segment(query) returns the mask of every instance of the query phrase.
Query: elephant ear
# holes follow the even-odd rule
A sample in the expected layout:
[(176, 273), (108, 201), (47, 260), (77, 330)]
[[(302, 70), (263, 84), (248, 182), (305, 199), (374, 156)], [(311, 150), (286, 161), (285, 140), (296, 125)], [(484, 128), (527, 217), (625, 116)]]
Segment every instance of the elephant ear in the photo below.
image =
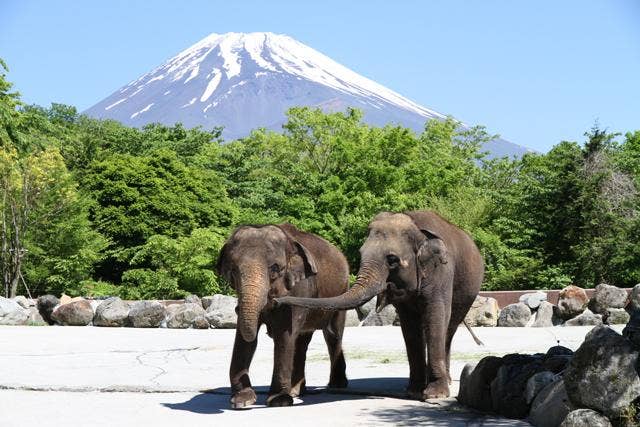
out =
[(305, 275), (308, 276), (316, 275), (318, 270), (317, 271), (317, 266), (315, 260), (313, 256), (310, 252), (303, 244), (296, 240), (294, 240), (294, 244), (297, 249), (298, 253), (304, 261), (305, 267)]
[(229, 247), (229, 243), (228, 242), (223, 245), (220, 251), (217, 262), (216, 263), (215, 270), (218, 276), (224, 278), (229, 282), (229, 273), (230, 273), (227, 260), (226, 260)]
[(425, 239), (419, 247), (417, 253), (418, 264), (421, 269), (434, 262), (438, 262), (441, 264), (447, 264), (449, 261), (449, 254), (446, 245), (441, 237), (433, 231), (425, 229), (421, 229), (421, 231), (425, 237)]

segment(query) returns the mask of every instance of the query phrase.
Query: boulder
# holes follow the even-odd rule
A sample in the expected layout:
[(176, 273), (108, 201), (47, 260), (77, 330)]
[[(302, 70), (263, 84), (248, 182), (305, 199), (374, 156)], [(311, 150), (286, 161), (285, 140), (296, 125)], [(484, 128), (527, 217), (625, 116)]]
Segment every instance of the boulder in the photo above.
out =
[(28, 309), (36, 304), (31, 300), (21, 295), (20, 295), (12, 299), (22, 307), (26, 309)]
[(527, 404), (531, 404), (540, 391), (544, 388), (549, 384), (553, 382), (557, 379), (556, 375), (552, 372), (548, 371), (543, 371), (537, 373), (530, 377), (527, 383), (525, 391), (525, 399)]
[(29, 310), (29, 317), (27, 321), (28, 326), (29, 325), (36, 326), (40, 326), (47, 325), (47, 324), (41, 315), (36, 307), (31, 307), (27, 310)]
[(595, 291), (588, 305), (590, 310), (595, 313), (602, 314), (606, 313), (608, 308), (623, 308), (626, 306), (628, 299), (628, 295), (625, 290), (608, 284), (599, 284), (595, 289)]
[(345, 324), (346, 327), (355, 327), (359, 326), (360, 322), (357, 311), (355, 309), (351, 309), (346, 311), (346, 315)]
[(397, 315), (396, 311), (394, 306), (390, 304), (384, 307), (381, 312), (377, 313), (375, 309), (369, 312), (367, 316), (362, 322), (362, 326), (384, 326), (393, 325)]
[(527, 305), (531, 310), (537, 309), (542, 301), (547, 301), (547, 294), (544, 292), (538, 291), (531, 293), (527, 293), (520, 296), (519, 301)]
[(202, 304), (201, 300), (198, 296), (194, 294), (191, 294), (186, 297), (185, 296), (184, 302), (187, 303), (191, 303), (196, 304), (203, 308), (204, 308)]
[(543, 370), (542, 366), (545, 354), (536, 354), (532, 355), (524, 354), (510, 354), (503, 357), (503, 364), (498, 370), (497, 374), (491, 385), (491, 396), (493, 403), (493, 407), (495, 411), (509, 418), (524, 418), (529, 411), (529, 405), (526, 401), (525, 392), (528, 380), (535, 374)]
[(530, 309), (525, 303), (516, 303), (505, 306), (500, 313), (498, 320), (498, 327), (521, 327), (526, 326), (530, 319), (532, 314)]
[(94, 326), (115, 327), (121, 327), (126, 325), (129, 313), (129, 305), (118, 297), (110, 297), (99, 304), (96, 309), (93, 322)]
[(473, 327), (484, 326), (493, 327), (498, 324), (499, 307), (496, 299), (489, 297), (477, 296), (467, 314), (465, 320), (469, 326)]
[(186, 303), (184, 304), (176, 304), (168, 307), (166, 313), (166, 327), (174, 329), (184, 329), (193, 327), (194, 324), (197, 319), (200, 323), (205, 317), (205, 312), (200, 304), (192, 303)]
[(560, 378), (544, 387), (532, 402), (528, 420), (536, 427), (556, 427), (561, 424), (568, 414), (575, 409), (568, 397), (565, 387), (564, 380)]
[(57, 323), (64, 326), (87, 326), (93, 321), (94, 313), (90, 303), (86, 300), (77, 300), (63, 305), (58, 305), (51, 315), (51, 318)]
[(372, 311), (375, 312), (376, 306), (376, 298), (371, 299), (360, 306), (356, 308), (360, 321), (363, 321)]
[(628, 308), (630, 311), (639, 310), (640, 310), (640, 284), (636, 284), (633, 288), (630, 295)]
[(200, 316), (195, 319), (194, 320), (192, 326), (195, 329), (209, 329), (210, 325), (208, 321), (205, 316)]
[(217, 294), (211, 297), (211, 302), (206, 311), (205, 316), (212, 328), (227, 329), (232, 329), (236, 327), (237, 319), (236, 307), (238, 303), (236, 297)]
[(640, 310), (634, 310), (631, 314), (630, 320), (625, 327), (622, 332), (623, 336), (629, 340), (636, 349), (640, 350)]
[(567, 393), (572, 402), (576, 407), (589, 408), (603, 413), (610, 418), (615, 418), (621, 416), (627, 407), (640, 396), (640, 379), (636, 370), (639, 353), (628, 339), (606, 326), (597, 326), (588, 333), (583, 343), (575, 353), (564, 374), (564, 379)]
[(593, 410), (589, 409), (577, 409), (568, 414), (560, 425), (560, 427), (612, 427), (612, 425), (608, 418)]
[(630, 319), (630, 315), (625, 309), (621, 308), (607, 308), (603, 318), (606, 318), (606, 323), (612, 325), (623, 324), (627, 324)]
[(59, 304), (62, 305), (72, 302), (72, 298), (69, 296), (63, 293), (60, 298), (59, 300)]
[(589, 309), (585, 309), (583, 313), (571, 319), (567, 320), (564, 324), (566, 326), (594, 326), (602, 324), (602, 315), (592, 313)]
[(49, 295), (40, 296), (37, 300), (37, 307), (40, 314), (46, 323), (52, 325), (55, 323), (51, 316), (52, 313), (56, 306), (60, 304), (59, 299), (53, 295)]
[(214, 296), (206, 296), (201, 298), (201, 303), (204, 309), (207, 310), (211, 303), (214, 298)]
[(502, 357), (488, 356), (480, 360), (477, 365), (469, 364), (465, 365), (460, 378), (460, 386), (457, 399), (460, 403), (469, 407), (474, 408), (483, 412), (492, 412), (494, 409), (491, 394), (491, 385), (503, 363)]
[(557, 307), (558, 307), (558, 314), (562, 319), (567, 320), (572, 318), (582, 313), (587, 306), (589, 299), (584, 289), (573, 285), (569, 285), (560, 291)]
[(541, 301), (536, 312), (535, 317), (534, 323), (531, 325), (534, 327), (549, 327), (554, 326), (560, 323), (560, 319), (558, 319), (555, 313), (556, 307), (552, 304), (546, 301)]
[(140, 328), (152, 328), (159, 327), (165, 317), (166, 309), (164, 305), (157, 301), (143, 300), (145, 301), (137, 301), (132, 304), (130, 308), (127, 320), (127, 324), (133, 327)]
[(23, 325), (27, 323), (29, 318), (29, 311), (24, 308), (14, 300), (0, 297), (0, 325)]

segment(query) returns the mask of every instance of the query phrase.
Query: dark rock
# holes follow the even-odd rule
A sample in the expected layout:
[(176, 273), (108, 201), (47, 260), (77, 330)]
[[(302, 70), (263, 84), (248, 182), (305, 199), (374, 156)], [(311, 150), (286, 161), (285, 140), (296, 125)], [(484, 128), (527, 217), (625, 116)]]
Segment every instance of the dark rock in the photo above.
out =
[(531, 310), (526, 304), (522, 303), (516, 303), (505, 306), (500, 313), (498, 320), (498, 327), (522, 327), (527, 325), (531, 318)]
[(496, 299), (489, 297), (477, 296), (465, 318), (467, 324), (472, 327), (493, 327), (498, 324), (499, 307)]
[(238, 303), (236, 298), (231, 296), (221, 295), (217, 294), (212, 297), (211, 302), (206, 311), (205, 317), (209, 322), (212, 328), (225, 329), (232, 329), (236, 327), (237, 323), (237, 318), (236, 307)]
[(640, 284), (636, 284), (633, 288), (631, 292), (630, 299), (628, 307), (629, 311), (640, 310)]
[(589, 303), (589, 309), (595, 313), (602, 314), (606, 313), (608, 308), (623, 308), (627, 305), (628, 296), (627, 292), (623, 289), (613, 286), (605, 284), (599, 284), (595, 289), (595, 291)]
[(529, 411), (529, 405), (526, 401), (525, 392), (528, 380), (535, 374), (543, 370), (543, 361), (545, 355), (541, 354), (530, 355), (524, 354), (510, 354), (503, 357), (503, 364), (498, 370), (496, 377), (491, 384), (491, 396), (493, 403), (493, 407), (495, 411), (509, 418), (524, 418)]
[(587, 306), (589, 299), (584, 289), (573, 285), (566, 287), (559, 293), (558, 308), (558, 315), (563, 319), (568, 320), (582, 313)]
[(51, 317), (51, 315), (54, 309), (60, 302), (58, 298), (53, 295), (48, 294), (41, 296), (37, 299), (37, 307), (40, 314), (46, 323), (52, 325), (55, 323)]
[(89, 301), (83, 300), (78, 300), (58, 306), (52, 313), (51, 318), (57, 323), (64, 326), (87, 326), (92, 322), (94, 315), (93, 310)]
[(640, 396), (640, 379), (636, 370), (639, 352), (634, 349), (630, 341), (606, 326), (597, 326), (587, 334), (583, 343), (575, 353), (565, 372), (564, 376), (567, 394), (576, 407), (590, 408), (602, 412), (610, 418), (619, 417), (623, 412), (634, 400)]
[(130, 326), (138, 328), (152, 328), (159, 327), (165, 317), (166, 310), (164, 305), (157, 301), (150, 301), (147, 300), (143, 301), (138, 301), (133, 303), (130, 308), (127, 323)]
[(129, 313), (129, 305), (118, 297), (112, 297), (103, 301), (97, 306), (93, 322), (94, 326), (115, 327), (121, 327), (126, 325)]
[(569, 412), (575, 409), (568, 397), (563, 379), (560, 378), (543, 388), (538, 394), (531, 404), (531, 409), (529, 415), (529, 420), (535, 427), (557, 427), (565, 419)]
[(480, 360), (477, 365), (466, 364), (460, 379), (460, 384), (459, 393), (457, 399), (462, 404), (484, 412), (492, 412), (494, 409), (491, 394), (491, 386), (492, 382), (496, 377), (498, 371), (504, 362), (501, 357), (487, 356)]
[(570, 349), (566, 347), (559, 345), (555, 345), (557, 346), (550, 347), (546, 354), (547, 357), (558, 356), (573, 356), (574, 352)]
[(531, 404), (540, 391), (549, 384), (553, 382), (557, 379), (556, 375), (552, 372), (548, 371), (543, 371), (537, 373), (530, 377), (527, 383), (525, 393), (525, 399), (527, 404)]
[(567, 320), (564, 324), (566, 326), (594, 326), (602, 324), (602, 315), (592, 313), (589, 309), (585, 309), (583, 313), (571, 319)]
[(589, 409), (578, 409), (569, 413), (559, 427), (612, 427), (612, 425), (608, 418), (593, 410)]
[(631, 314), (629, 321), (625, 327), (622, 332), (623, 336), (629, 340), (636, 349), (640, 350), (640, 310), (634, 310)]

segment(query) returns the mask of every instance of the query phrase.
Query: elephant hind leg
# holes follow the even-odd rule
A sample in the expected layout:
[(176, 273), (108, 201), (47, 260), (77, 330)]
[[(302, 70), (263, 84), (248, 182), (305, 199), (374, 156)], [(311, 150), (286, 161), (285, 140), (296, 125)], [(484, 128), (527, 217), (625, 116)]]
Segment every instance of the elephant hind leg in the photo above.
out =
[(446, 356), (446, 366), (449, 383), (451, 384), (452, 380), (450, 373), (450, 357), (452, 340), (458, 328), (462, 323), (475, 298), (475, 297), (469, 301), (453, 305), (451, 311), (451, 318), (447, 329), (445, 346)]
[(330, 374), (329, 387), (334, 388), (346, 388), (348, 384), (346, 373), (346, 365), (342, 345), (342, 339), (346, 316), (346, 311), (336, 311), (330, 321), (329, 325), (323, 329), (324, 338), (327, 345), (331, 363), (331, 370)]
[(306, 355), (308, 347), (313, 335), (313, 331), (311, 333), (299, 335), (296, 340), (291, 383), (291, 389), (290, 396), (296, 397), (304, 395), (306, 382), (305, 379), (305, 371)]

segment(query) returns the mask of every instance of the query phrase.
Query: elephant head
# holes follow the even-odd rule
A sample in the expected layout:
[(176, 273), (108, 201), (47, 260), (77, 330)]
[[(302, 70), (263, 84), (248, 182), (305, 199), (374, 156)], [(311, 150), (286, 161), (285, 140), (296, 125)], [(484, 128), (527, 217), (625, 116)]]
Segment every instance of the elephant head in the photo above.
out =
[(283, 228), (272, 225), (265, 226), (243, 226), (236, 229), (221, 250), (216, 269), (219, 275), (225, 278), (234, 288), (238, 296), (238, 328), (243, 339), (249, 343), (256, 339), (261, 311), (271, 307), (271, 302), (274, 298), (287, 295), (297, 282), (317, 272), (316, 264), (311, 254), (302, 244), (291, 237)]
[[(444, 243), (434, 232), (419, 228), (409, 216), (405, 214), (384, 212), (377, 215), (369, 225), (369, 234), (361, 249), (361, 264), (355, 283), (347, 292), (337, 297), (316, 299), (289, 297), (275, 299), (277, 303), (313, 308), (328, 309), (350, 309), (361, 305), (376, 295), (383, 296), (388, 286), (393, 287), (393, 290), (404, 293), (418, 290), (425, 270), (424, 267), (435, 260), (443, 263), (447, 262), (447, 251)], [(381, 308), (386, 303), (379, 299), (377, 308)]]

